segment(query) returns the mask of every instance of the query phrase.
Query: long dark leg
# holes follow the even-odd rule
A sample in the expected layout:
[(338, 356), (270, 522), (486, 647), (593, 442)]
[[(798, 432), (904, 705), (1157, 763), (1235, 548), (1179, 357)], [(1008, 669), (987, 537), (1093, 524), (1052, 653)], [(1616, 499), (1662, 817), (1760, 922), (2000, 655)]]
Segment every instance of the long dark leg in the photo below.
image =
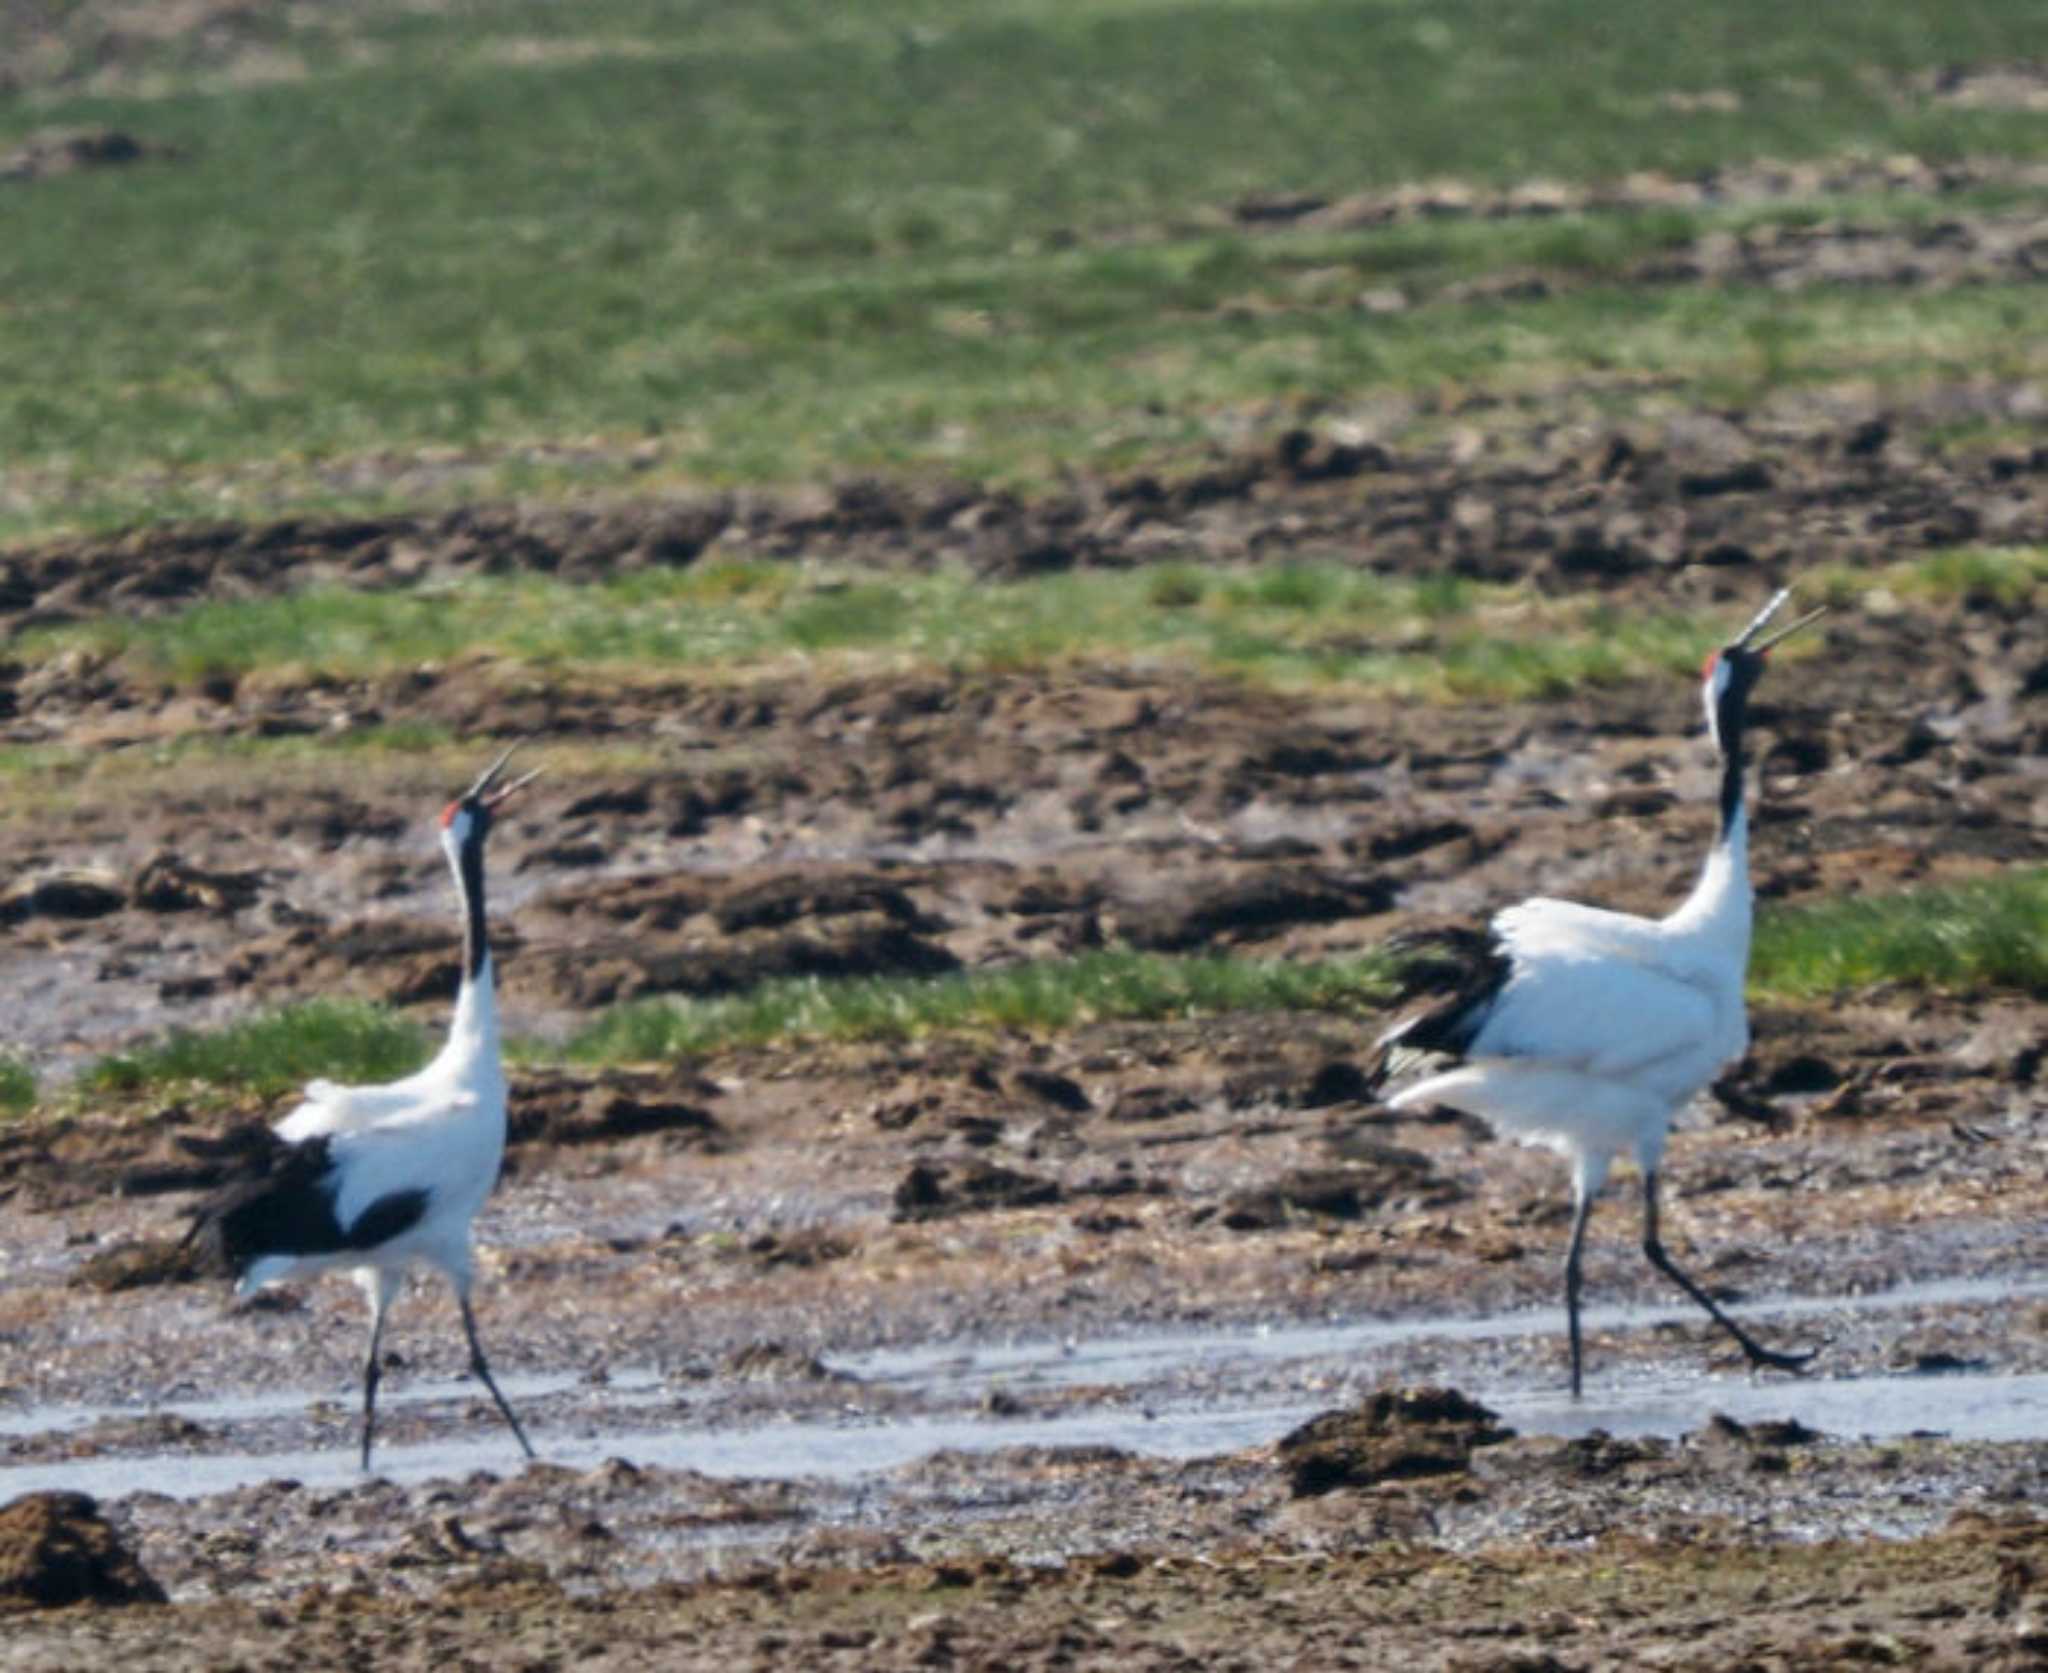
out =
[(389, 1306), (399, 1286), (397, 1280), (378, 1271), (365, 1278), (364, 1286), (372, 1311), (371, 1331), (364, 1368), (364, 1410), (361, 1441), (361, 1467), (366, 1473), (370, 1468), (374, 1430), (375, 1397), (381, 1378), (381, 1338)]
[(470, 1370), (484, 1383), (528, 1458), (536, 1456), (519, 1422), (491, 1374), (481, 1347), (471, 1306), (467, 1293), (457, 1290), (462, 1319), (471, 1353)]
[(1673, 1280), (1739, 1343), (1752, 1365), (1794, 1371), (1801, 1369), (1813, 1358), (1817, 1349), (1797, 1354), (1764, 1348), (1739, 1326), (1696, 1282), (1674, 1263), (1660, 1242), (1658, 1227), (1658, 1175), (1653, 1171), (1644, 1172), (1644, 1253), (1655, 1268)]
[(1593, 1200), (1592, 1194), (1581, 1189), (1576, 1192), (1577, 1199), (1565, 1266), (1565, 1287), (1571, 1360), (1571, 1394), (1575, 1401), (1582, 1396), (1582, 1339), (1580, 1315), (1581, 1255)]

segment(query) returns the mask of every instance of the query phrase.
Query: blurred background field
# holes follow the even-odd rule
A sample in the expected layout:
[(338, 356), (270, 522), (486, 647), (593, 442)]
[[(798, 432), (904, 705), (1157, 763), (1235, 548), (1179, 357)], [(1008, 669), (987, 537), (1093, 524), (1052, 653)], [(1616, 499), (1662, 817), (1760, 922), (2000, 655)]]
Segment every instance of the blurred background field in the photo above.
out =
[[(1523, 4), (1021, 0), (1006, 5), (546, 4), (88, 4), (7, 0), (0, 123), (0, 360), (0, 533), (106, 527), (160, 515), (241, 516), (884, 472), (1047, 484), (1065, 470), (1175, 465), (1302, 414), (1376, 413), (1398, 435), (1444, 392), (1533, 396), (1608, 415), (1848, 381), (1882, 390), (2041, 371), (2030, 234), (1964, 263), (1928, 230), (1968, 210), (2004, 228), (2038, 216), (2048, 144), (2048, 14), (2024, 0), (1792, 9), (1758, 0), (1682, 9), (1557, 0)], [(1836, 226), (1932, 253), (1937, 283), (1897, 286), (1877, 268), (1797, 267), (1756, 284), (1730, 243)], [(72, 167), (65, 134), (119, 133), (137, 154), (122, 166)]]

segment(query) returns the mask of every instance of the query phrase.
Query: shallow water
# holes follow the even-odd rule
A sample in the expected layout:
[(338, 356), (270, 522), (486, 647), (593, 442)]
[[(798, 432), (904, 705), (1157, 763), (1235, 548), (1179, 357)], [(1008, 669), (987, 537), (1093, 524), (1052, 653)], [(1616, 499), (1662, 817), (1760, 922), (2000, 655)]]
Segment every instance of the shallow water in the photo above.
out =
[[(1263, 1445), (1344, 1398), (1343, 1386), (1371, 1382), (1374, 1353), (1422, 1340), (1499, 1341), (1554, 1332), (1560, 1320), (1551, 1310), (1457, 1320), (1399, 1320), (1226, 1332), (1149, 1333), (1093, 1342), (931, 1347), (837, 1357), (851, 1393), (887, 1390), (908, 1410), (881, 1416), (854, 1410), (773, 1422), (679, 1424), (674, 1387), (654, 1370), (619, 1371), (595, 1388), (571, 1376), (505, 1377), (506, 1394), (517, 1404), (581, 1400), (567, 1422), (529, 1423), (547, 1463), (586, 1469), (607, 1459), (731, 1478), (806, 1478), (843, 1481), (896, 1468), (937, 1451), (1107, 1445), (1158, 1458), (1190, 1458)], [(1600, 1428), (1618, 1435), (1679, 1437), (1720, 1412), (1744, 1422), (1791, 1417), (1826, 1433), (1871, 1439), (1935, 1431), (1957, 1439), (2003, 1441), (2048, 1438), (2048, 1373), (1765, 1378), (1692, 1373), (1595, 1377), (1578, 1403), (1557, 1387), (1485, 1387), (1480, 1396), (1522, 1434), (1572, 1437)], [(190, 1498), (280, 1478), (331, 1488), (360, 1482), (352, 1444), (266, 1450), (165, 1449), (0, 1467), (0, 1498), (54, 1487), (112, 1497), (143, 1490)], [(1761, 1318), (1840, 1318), (1914, 1308), (1998, 1304), (2048, 1295), (2048, 1284), (1973, 1280), (1906, 1286), (1865, 1298), (1784, 1300), (1752, 1309)], [(379, 1446), (375, 1473), (403, 1484), (487, 1470), (515, 1474), (521, 1460), (494, 1418), (463, 1438)], [(215, 1428), (299, 1422), (324, 1396), (294, 1393), (183, 1402), (159, 1410)], [(74, 1406), (23, 1410), (0, 1419), (0, 1439), (60, 1435), (151, 1414), (136, 1408)], [(473, 1383), (418, 1383), (386, 1395), (379, 1411), (476, 1400)], [(1588, 1309), (1589, 1330), (1644, 1329), (1693, 1317), (1686, 1309)], [(1020, 1402), (1085, 1389), (1088, 1399), (1057, 1412), (996, 1418), (981, 1407), (997, 1391)]]

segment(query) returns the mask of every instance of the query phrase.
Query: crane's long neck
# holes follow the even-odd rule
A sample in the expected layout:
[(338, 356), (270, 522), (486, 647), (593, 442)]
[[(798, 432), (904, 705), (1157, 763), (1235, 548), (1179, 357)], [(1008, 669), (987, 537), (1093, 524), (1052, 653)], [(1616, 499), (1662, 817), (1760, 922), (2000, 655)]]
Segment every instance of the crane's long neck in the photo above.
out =
[(485, 910), (485, 890), (482, 839), (474, 837), (450, 853), (464, 913), (464, 964), (447, 1048), (494, 1065), (498, 1064), (500, 1043), (491, 952)]
[(1749, 818), (1745, 798), (1745, 758), (1739, 714), (1724, 722), (1721, 738), (1723, 747), (1718, 832), (1692, 892), (1667, 920), (1673, 929), (1700, 935), (1739, 949), (1742, 965), (1746, 967), (1753, 901), (1748, 861)]
[(1717, 846), (1732, 844), (1746, 854), (1747, 817), (1745, 799), (1746, 756), (1744, 751), (1742, 726), (1738, 715), (1724, 738), (1723, 766), (1719, 800), (1720, 826)]

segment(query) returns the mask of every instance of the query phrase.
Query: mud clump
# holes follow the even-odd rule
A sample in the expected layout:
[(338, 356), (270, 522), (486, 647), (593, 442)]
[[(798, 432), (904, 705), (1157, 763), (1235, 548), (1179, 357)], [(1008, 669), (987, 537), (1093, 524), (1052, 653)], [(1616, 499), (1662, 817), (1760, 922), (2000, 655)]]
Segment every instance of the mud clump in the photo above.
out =
[(1825, 1439), (1823, 1434), (1794, 1419), (1766, 1420), (1745, 1424), (1724, 1414), (1716, 1413), (1709, 1420), (1708, 1431), (1714, 1438), (1753, 1446), (1778, 1448), (1813, 1445)]
[(1059, 1183), (994, 1164), (972, 1162), (956, 1166), (920, 1163), (912, 1167), (895, 1189), (892, 1219), (902, 1224), (946, 1218), (967, 1213), (1048, 1205), (1060, 1201), (1064, 1194)]
[(69, 1280), (72, 1286), (110, 1294), (132, 1289), (198, 1281), (209, 1274), (200, 1248), (182, 1240), (144, 1239), (121, 1242), (96, 1254), (83, 1262)]
[(137, 908), (156, 913), (172, 913), (201, 910), (228, 916), (251, 904), (261, 889), (262, 877), (256, 872), (217, 872), (198, 867), (169, 852), (158, 852), (144, 863), (131, 884), (130, 899)]
[(1322, 1414), (1286, 1435), (1275, 1446), (1277, 1460), (1287, 1472), (1291, 1497), (1318, 1497), (1334, 1490), (1465, 1473), (1475, 1449), (1513, 1439), (1515, 1432), (1499, 1423), (1497, 1414), (1451, 1388), (1380, 1389), (1358, 1407)]
[(714, 908), (713, 918), (720, 930), (729, 936), (756, 929), (779, 929), (799, 920), (873, 912), (892, 921), (924, 929), (945, 927), (943, 923), (920, 912), (901, 888), (874, 878), (855, 875), (821, 876), (789, 872), (735, 890)]
[(1397, 892), (1392, 884), (1372, 879), (1351, 879), (1277, 867), (1247, 876), (1199, 886), (1177, 896), (1128, 907), (1120, 914), (1121, 937), (1142, 951), (1183, 952), (1225, 941), (1257, 941), (1294, 925), (1331, 922), (1388, 911)]
[(727, 1355), (721, 1366), (724, 1375), (744, 1381), (849, 1382), (856, 1380), (847, 1373), (831, 1368), (815, 1355), (778, 1341), (764, 1340), (744, 1345)]
[(164, 1591), (125, 1547), (92, 1498), (79, 1493), (49, 1492), (25, 1495), (0, 1508), (0, 1615), (90, 1602), (103, 1605), (162, 1604), (168, 1601)]
[(528, 1148), (590, 1145), (660, 1134), (708, 1153), (730, 1148), (730, 1136), (706, 1104), (720, 1094), (715, 1085), (689, 1073), (649, 1075), (621, 1071), (592, 1078), (538, 1071), (521, 1077), (514, 1085), (508, 1125), (508, 1145)]
[(1224, 1205), (1220, 1219), (1227, 1229), (1246, 1232), (1276, 1229), (1310, 1215), (1355, 1221), (1398, 1196), (1422, 1196), (1431, 1207), (1453, 1200), (1461, 1193), (1455, 1185), (1438, 1177), (1428, 1156), (1390, 1145), (1370, 1145), (1358, 1165), (1297, 1170), (1271, 1184), (1236, 1193)]
[(112, 877), (86, 870), (66, 870), (18, 879), (0, 893), (0, 923), (11, 924), (33, 917), (64, 919), (92, 919), (119, 911), (126, 903), (126, 896)]

